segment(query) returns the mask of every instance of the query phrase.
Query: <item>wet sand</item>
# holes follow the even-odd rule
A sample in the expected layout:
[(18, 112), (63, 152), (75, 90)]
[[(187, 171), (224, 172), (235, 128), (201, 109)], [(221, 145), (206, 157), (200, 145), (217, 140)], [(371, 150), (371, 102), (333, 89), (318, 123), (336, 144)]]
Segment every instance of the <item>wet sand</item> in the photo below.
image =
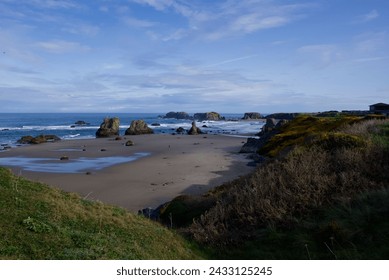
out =
[[(254, 169), (247, 165), (249, 161), (244, 154), (237, 154), (246, 139), (219, 135), (200, 135), (196, 136), (180, 135), (139, 135), (122, 137), (122, 141), (109, 138), (81, 140), (70, 140), (15, 148), (5, 152), (0, 153), (0, 161), (2, 166), (7, 165), (1, 160), (6, 158), (10, 161), (29, 159), (45, 159), (39, 161), (40, 165), (54, 166), (58, 168), (51, 172), (43, 171), (29, 171), (19, 166), (10, 167), (15, 174), (56, 187), (67, 191), (79, 193), (84, 198), (121, 206), (134, 212), (147, 207), (155, 208), (181, 194), (201, 194), (214, 187), (248, 173)], [(130, 158), (134, 156), (138, 157), (132, 161), (119, 163), (103, 168), (101, 160), (110, 164), (115, 163), (118, 158)], [(132, 140), (135, 146), (124, 146), (127, 140)], [(74, 173), (73, 167), (81, 164), (86, 169), (78, 168)], [(33, 166), (35, 162), (29, 162), (27, 166)], [(66, 156), (66, 160), (59, 159)]]

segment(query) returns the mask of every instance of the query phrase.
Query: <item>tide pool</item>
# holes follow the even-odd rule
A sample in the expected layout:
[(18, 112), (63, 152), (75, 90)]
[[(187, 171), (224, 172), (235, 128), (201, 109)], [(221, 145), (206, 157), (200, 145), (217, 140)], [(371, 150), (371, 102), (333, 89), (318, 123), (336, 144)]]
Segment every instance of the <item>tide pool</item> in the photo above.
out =
[(131, 162), (150, 155), (150, 153), (136, 153), (131, 156), (119, 156), (105, 157), (91, 158), (83, 157), (66, 160), (63, 160), (51, 158), (41, 158), (19, 157), (8, 157), (0, 158), (0, 166), (19, 167), (26, 171), (54, 173), (81, 173), (101, 170), (110, 167), (114, 165)]

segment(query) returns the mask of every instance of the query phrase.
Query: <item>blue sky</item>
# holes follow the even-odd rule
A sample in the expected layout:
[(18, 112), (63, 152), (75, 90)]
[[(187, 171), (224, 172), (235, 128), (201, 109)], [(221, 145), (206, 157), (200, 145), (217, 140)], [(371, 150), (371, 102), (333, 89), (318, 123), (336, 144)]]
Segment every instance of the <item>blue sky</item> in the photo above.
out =
[(228, 0), (224, 1), (188, 0), (107, 0), (80, 1), (72, 0), (0, 0), (0, 112), (163, 112), (172, 111), (203, 112), (212, 110), (224, 113), (239, 113), (253, 111), (264, 113), (277, 112), (307, 112), (331, 110), (368, 109), (368, 105), (379, 102), (389, 102), (389, 0)]

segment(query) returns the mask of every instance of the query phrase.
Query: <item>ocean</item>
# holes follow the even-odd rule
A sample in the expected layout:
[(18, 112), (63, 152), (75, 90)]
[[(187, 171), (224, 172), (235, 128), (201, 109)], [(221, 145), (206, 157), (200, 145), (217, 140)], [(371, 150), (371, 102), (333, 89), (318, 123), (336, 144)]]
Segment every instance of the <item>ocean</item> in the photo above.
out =
[[(155, 134), (174, 133), (178, 126), (188, 130), (191, 126), (191, 120), (167, 119), (160, 117), (166, 115), (163, 113), (118, 113), (120, 114), (95, 113), (0, 113), (0, 150), (8, 146), (15, 147), (20, 138), (27, 135), (36, 136), (42, 134), (53, 134), (64, 140), (73, 139), (82, 139), (95, 138), (95, 134), (100, 125), (105, 117), (118, 117), (120, 120), (120, 134), (123, 135), (125, 131), (130, 125), (133, 120), (143, 119), (154, 131)], [(259, 132), (264, 123), (260, 120), (242, 121), (243, 114), (220, 114), (227, 119), (224, 121), (209, 121), (197, 122), (197, 126), (204, 132), (212, 134), (221, 134), (237, 136), (253, 135)], [(84, 125), (77, 125), (78, 120), (87, 123)]]

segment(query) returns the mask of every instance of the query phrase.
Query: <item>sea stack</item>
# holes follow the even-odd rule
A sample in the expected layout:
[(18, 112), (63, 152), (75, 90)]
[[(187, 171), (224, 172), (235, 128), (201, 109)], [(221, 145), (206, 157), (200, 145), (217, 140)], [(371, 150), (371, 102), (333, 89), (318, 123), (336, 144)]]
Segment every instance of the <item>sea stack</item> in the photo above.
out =
[(142, 120), (134, 120), (133, 122), (132, 120), (130, 127), (125, 131), (125, 135), (135, 135), (148, 134), (152, 134), (154, 133), (153, 129), (149, 128), (146, 123)]
[(119, 130), (120, 122), (119, 118), (115, 117), (116, 118), (105, 118), (99, 129), (97, 130), (96, 135), (97, 138), (105, 137), (109, 137), (118, 136), (119, 134)]
[(202, 134), (202, 131), (196, 126), (196, 122), (194, 120), (192, 123), (192, 126), (188, 132), (189, 135), (195, 135)]

